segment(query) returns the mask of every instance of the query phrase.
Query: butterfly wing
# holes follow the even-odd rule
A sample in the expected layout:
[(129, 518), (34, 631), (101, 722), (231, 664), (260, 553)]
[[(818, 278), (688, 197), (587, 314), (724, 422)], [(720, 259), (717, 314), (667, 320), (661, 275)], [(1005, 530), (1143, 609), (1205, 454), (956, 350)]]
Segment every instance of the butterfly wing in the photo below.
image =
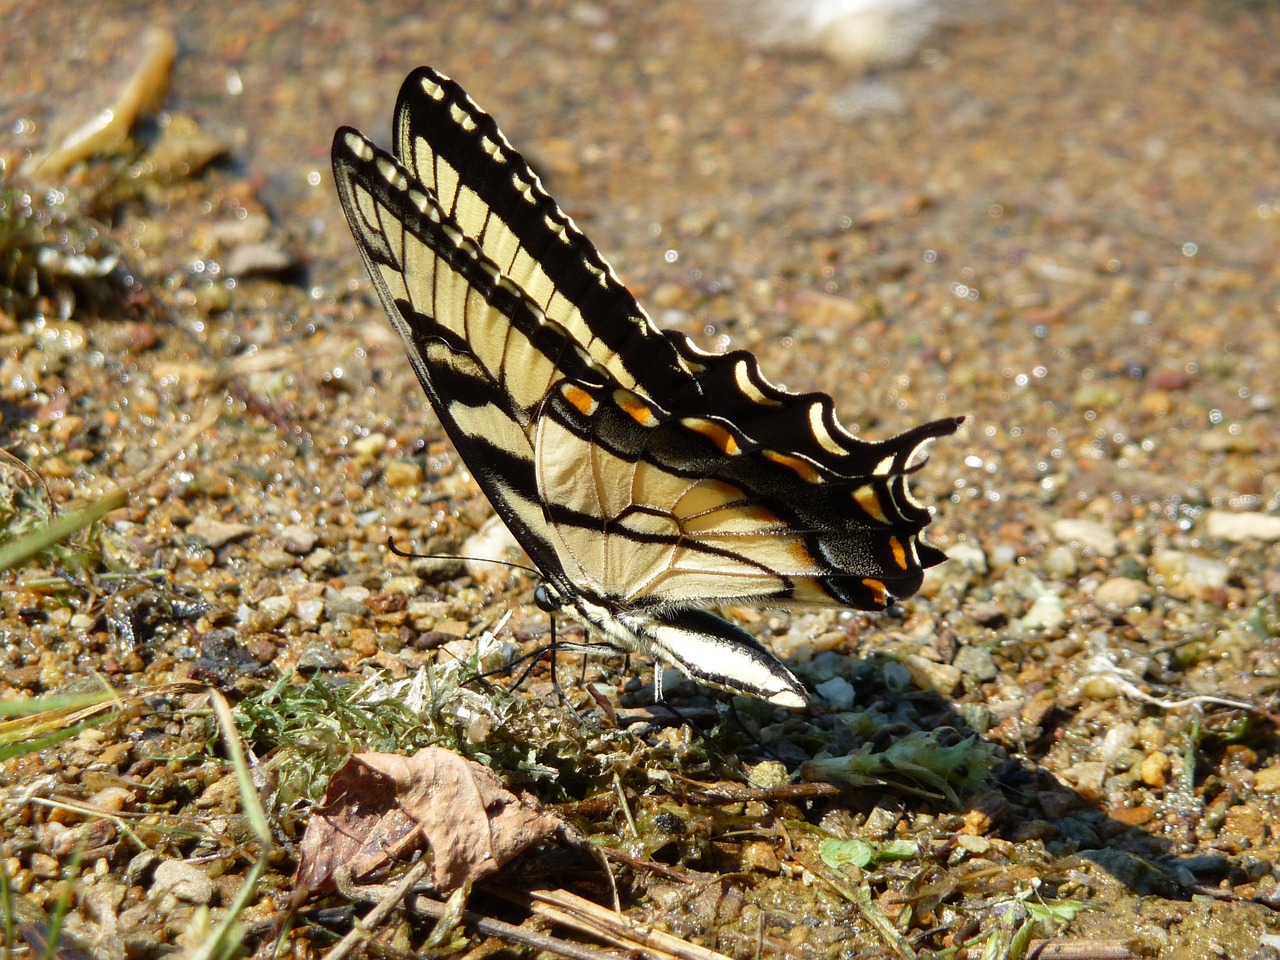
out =
[(340, 198), (376, 289), (448, 434), (491, 501), (546, 577), (551, 594), (623, 649), (645, 650), (706, 682), (795, 707), (806, 701), (802, 686), (749, 634), (696, 608), (719, 603), (833, 603), (872, 609), (918, 589), (923, 570), (944, 556), (918, 539), (930, 513), (909, 494), (908, 481), (928, 440), (954, 431), (963, 419), (940, 420), (879, 443), (863, 442), (841, 427), (829, 396), (791, 394), (768, 383), (751, 354), (709, 355), (679, 333), (659, 333), (593, 245), (542, 188), (529, 166), (457, 84), (429, 68), (419, 68), (403, 84), (396, 115), (397, 158), (385, 153), (352, 129), (339, 130), (332, 155)]

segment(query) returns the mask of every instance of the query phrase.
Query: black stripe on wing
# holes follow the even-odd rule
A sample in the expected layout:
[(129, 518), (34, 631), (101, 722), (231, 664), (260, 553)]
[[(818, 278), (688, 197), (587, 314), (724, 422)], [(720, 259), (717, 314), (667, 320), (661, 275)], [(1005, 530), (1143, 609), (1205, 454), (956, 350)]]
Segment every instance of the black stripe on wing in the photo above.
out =
[[(563, 568), (549, 540), (535, 475), (531, 431), (541, 399), (567, 369), (586, 381), (604, 376), (591, 360), (489, 263), (448, 219), (432, 196), (419, 189), (395, 160), (351, 129), (340, 129), (333, 143), (333, 168), (342, 205), (381, 302), (402, 340), (419, 380), (446, 431), (487, 496), (534, 561), (554, 581), (563, 584)], [(512, 389), (537, 397), (533, 402), (516, 403)], [(525, 359), (516, 369), (508, 369), (507, 359), (517, 354)]]
[(521, 154), (513, 148), (494, 122), (456, 82), (426, 66), (412, 72), (401, 88), (396, 111), (395, 140), (398, 158), (438, 197), (443, 208), (525, 294), (563, 325), (593, 358), (605, 365), (621, 385), (647, 393), (677, 394), (696, 388), (678, 350), (664, 339), (603, 256), (545, 190)]

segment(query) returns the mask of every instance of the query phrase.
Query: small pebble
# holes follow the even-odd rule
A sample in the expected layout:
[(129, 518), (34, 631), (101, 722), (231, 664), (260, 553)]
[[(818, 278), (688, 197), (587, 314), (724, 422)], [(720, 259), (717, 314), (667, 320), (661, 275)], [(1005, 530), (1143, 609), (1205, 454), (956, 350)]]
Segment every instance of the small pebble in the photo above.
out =
[(1119, 553), (1120, 543), (1116, 536), (1103, 524), (1090, 520), (1075, 518), (1063, 518), (1053, 522), (1050, 529), (1054, 538), (1063, 543), (1077, 545), (1086, 551), (1104, 557), (1114, 557)]
[(1059, 545), (1046, 552), (1043, 562), (1045, 571), (1051, 576), (1057, 579), (1067, 579), (1074, 576), (1078, 571), (1079, 567), (1075, 556), (1070, 549), (1065, 546)]
[(1171, 766), (1170, 758), (1162, 752), (1153, 752), (1146, 755), (1140, 766), (1140, 775), (1143, 783), (1150, 787), (1158, 789), (1165, 786)]
[(1029, 629), (1054, 629), (1062, 625), (1066, 620), (1065, 604), (1061, 598), (1054, 595), (1044, 595), (1036, 599), (1029, 610), (1021, 619), (1022, 625)]
[(1238, 543), (1250, 540), (1273, 542), (1280, 540), (1280, 517), (1258, 512), (1233, 512), (1217, 510), (1207, 512), (1205, 519), (1208, 536)]
[(257, 608), (260, 615), (258, 630), (270, 630), (282, 623), (288, 616), (293, 609), (293, 601), (287, 595), (277, 595), (275, 596), (267, 597), (260, 601)]
[(350, 448), (357, 458), (365, 460), (372, 460), (381, 455), (389, 442), (387, 436), (379, 432), (373, 432), (365, 436), (356, 439), (350, 444)]
[(1274, 793), (1280, 793), (1280, 763), (1259, 770), (1255, 775), (1254, 782), (1254, 789), (1259, 793), (1269, 794)]
[(918, 655), (909, 655), (903, 660), (903, 664), (910, 673), (912, 680), (922, 689), (931, 690), (943, 696), (951, 696), (958, 687), (962, 678), (961, 671), (951, 664), (939, 664)]
[(368, 588), (354, 584), (338, 591), (326, 591), (325, 606), (326, 616), (331, 620), (340, 615), (360, 616), (369, 612), (368, 601), (372, 593)]
[(832, 710), (840, 712), (846, 712), (852, 709), (855, 701), (856, 691), (850, 682), (842, 677), (834, 677), (816, 685), (815, 690), (825, 700)]
[(235, 540), (248, 535), (253, 532), (253, 527), (245, 524), (226, 522), (212, 518), (198, 517), (187, 527), (187, 533), (203, 539), (212, 549), (216, 550)]
[(754, 765), (751, 769), (749, 775), (749, 782), (753, 787), (764, 788), (783, 786), (790, 782), (790, 776), (784, 764), (774, 760), (765, 760)]
[(1101, 798), (1107, 771), (1107, 766), (1104, 762), (1096, 761), (1087, 761), (1074, 764), (1064, 771), (1064, 779), (1075, 787), (1081, 798), (1090, 803), (1095, 802)]
[(155, 869), (151, 891), (153, 895), (169, 894), (182, 901), (206, 905), (212, 902), (215, 892), (213, 883), (205, 873), (194, 865), (178, 860), (164, 860)]
[(298, 556), (309, 554), (314, 548), (318, 538), (317, 534), (311, 527), (300, 525), (291, 525), (281, 528), (276, 535), (275, 540), (278, 546), (289, 553)]
[(423, 481), (424, 475), (422, 468), (419, 464), (405, 461), (395, 461), (386, 465), (384, 472), (384, 481), (389, 488), (406, 488), (420, 485)]
[(314, 643), (305, 648), (297, 661), (296, 668), (299, 673), (312, 673), (324, 671), (335, 671), (343, 669), (343, 662), (338, 653), (326, 644)]
[(296, 259), (280, 244), (270, 241), (243, 244), (230, 250), (223, 259), (223, 269), (227, 277), (240, 278), (251, 276), (270, 276), (286, 273), (296, 265)]
[(967, 566), (976, 572), (981, 573), (988, 572), (987, 557), (980, 545), (974, 540), (963, 540), (948, 549), (947, 553), (948, 559), (955, 560)]
[(774, 875), (781, 873), (782, 866), (771, 843), (764, 841), (752, 841), (744, 845), (742, 852), (743, 863), (750, 869), (758, 870), (764, 873)]
[(34, 876), (41, 879), (55, 879), (61, 876), (61, 867), (56, 859), (46, 854), (37, 851), (30, 854), (28, 861), (29, 868)]
[(965, 645), (958, 650), (953, 662), (954, 666), (963, 674), (981, 682), (989, 682), (997, 678), (999, 671), (989, 649), (982, 647)]
[(1161, 550), (1154, 554), (1152, 560), (1152, 570), (1161, 581), (1164, 589), (1169, 595), (1179, 599), (1208, 596), (1225, 586), (1230, 574), (1230, 567), (1221, 560), (1170, 550)]
[(306, 627), (314, 627), (319, 623), (324, 611), (324, 602), (318, 599), (299, 600), (296, 605), (295, 614), (298, 620)]
[(1109, 766), (1114, 766), (1117, 757), (1136, 743), (1138, 738), (1138, 732), (1136, 726), (1126, 723), (1119, 723), (1108, 728), (1097, 750), (1097, 757)]
[(1149, 606), (1153, 598), (1153, 591), (1146, 583), (1121, 577), (1105, 580), (1094, 592), (1094, 604), (1105, 614), (1112, 617), (1118, 617), (1137, 608)]

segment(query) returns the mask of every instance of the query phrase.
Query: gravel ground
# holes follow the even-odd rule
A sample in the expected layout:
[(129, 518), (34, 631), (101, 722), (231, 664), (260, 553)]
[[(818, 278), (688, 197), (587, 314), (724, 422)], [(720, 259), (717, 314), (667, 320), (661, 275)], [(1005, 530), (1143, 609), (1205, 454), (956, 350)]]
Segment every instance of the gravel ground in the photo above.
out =
[[(639, 811), (667, 810), (700, 838), (632, 852), (665, 857), (719, 895), (710, 901), (662, 880), (632, 879), (627, 912), (730, 954), (832, 956), (879, 955), (885, 948), (859, 910), (824, 886), (804, 883), (822, 838), (917, 841), (920, 857), (885, 868), (843, 867), (923, 951), (998, 925), (1014, 904), (1082, 902), (1089, 910), (1044, 921), (1035, 933), (1166, 957), (1274, 956), (1280, 895), (1280, 762), (1276, 707), (1280, 685), (1280, 266), (1280, 109), (1276, 5), (1262, 2), (965, 4), (905, 63), (866, 71), (810, 51), (751, 46), (732, 4), (394, 3), (339, 5), (245, 2), (211, 16), (207, 3), (11, 4), (0, 37), (0, 155), (10, 170), (104, 108), (141, 56), (145, 27), (165, 23), (180, 43), (163, 119), (177, 157), (95, 211), (136, 282), (122, 317), (56, 297), (0, 313), (0, 443), (39, 472), (64, 508), (120, 483), (133, 497), (105, 523), (98, 556), (25, 567), (0, 581), (4, 700), (46, 695), (94, 673), (131, 692), (211, 682), (245, 698), (292, 668), (336, 676), (406, 675), (512, 613), (503, 635), (532, 646), (547, 632), (528, 577), (390, 556), (386, 537), (427, 552), (473, 552), (490, 509), (438, 427), (363, 276), (327, 171), (333, 128), (349, 122), (385, 144), (398, 83), (421, 62), (455, 76), (494, 116), (657, 319), (713, 348), (752, 348), (775, 383), (831, 392), (847, 423), (876, 438), (941, 415), (970, 414), (970, 427), (935, 446), (913, 489), (938, 507), (929, 538), (952, 555), (917, 595), (885, 615), (732, 611), (831, 697), (809, 717), (752, 712), (755, 737), (734, 747), (745, 765), (803, 762), (943, 726), (981, 735), (992, 777), (954, 800), (880, 789), (696, 815), (645, 768), (716, 777), (696, 738), (671, 730), (631, 741), (627, 788)], [(172, 701), (1, 766), (3, 865), (27, 910), (50, 911), (82, 840), (70, 928), (105, 957), (159, 955), (200, 903), (225, 906), (243, 876), (241, 848), (215, 841), (217, 765), (197, 698)], [(124, 162), (72, 172), (73, 196), (134, 177)], [(293, 864), (282, 854), (250, 919), (276, 911)], [(620, 663), (591, 660), (587, 675), (617, 701), (628, 675)], [(560, 709), (543, 677), (526, 687), (530, 712), (555, 727)], [(570, 805), (587, 800), (562, 779), (540, 795)], [(694, 712), (718, 701), (677, 684), (678, 701)], [(626, 832), (612, 807), (584, 832)], [(92, 801), (118, 822), (49, 805)], [(207, 833), (199, 842), (167, 832), (186, 817)], [(190, 896), (160, 896), (188, 868)]]

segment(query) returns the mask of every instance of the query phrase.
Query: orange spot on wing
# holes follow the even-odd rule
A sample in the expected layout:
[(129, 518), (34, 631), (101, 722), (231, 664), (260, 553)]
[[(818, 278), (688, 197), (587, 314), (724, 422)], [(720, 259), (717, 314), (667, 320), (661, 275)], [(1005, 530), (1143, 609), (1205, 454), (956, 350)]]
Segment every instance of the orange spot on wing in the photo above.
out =
[(741, 451), (736, 439), (730, 431), (721, 425), (706, 419), (689, 417), (681, 420), (681, 424), (687, 428), (702, 435), (712, 442), (715, 446), (727, 455), (738, 455)]
[(887, 602), (887, 587), (882, 581), (872, 578), (865, 578), (861, 581), (862, 585), (872, 592), (874, 602), (881, 606), (885, 606)]
[(628, 391), (619, 390), (614, 393), (615, 400), (621, 410), (642, 427), (653, 427), (658, 423), (658, 419), (651, 408), (640, 400), (635, 394)]
[(869, 516), (878, 521), (884, 523), (889, 522), (880, 504), (879, 495), (871, 485), (863, 485), (854, 490), (852, 494), (854, 500)]
[(573, 384), (566, 384), (562, 389), (562, 394), (568, 402), (584, 416), (592, 416), (597, 408), (597, 401), (589, 392)]
[(811, 463), (801, 458), (771, 450), (766, 450), (762, 452), (766, 458), (793, 471), (805, 481), (814, 484), (822, 482), (822, 478), (818, 471)]
[(905, 548), (899, 538), (895, 537), (889, 537), (889, 543), (893, 553), (896, 564), (902, 569), (907, 569), (907, 558)]

